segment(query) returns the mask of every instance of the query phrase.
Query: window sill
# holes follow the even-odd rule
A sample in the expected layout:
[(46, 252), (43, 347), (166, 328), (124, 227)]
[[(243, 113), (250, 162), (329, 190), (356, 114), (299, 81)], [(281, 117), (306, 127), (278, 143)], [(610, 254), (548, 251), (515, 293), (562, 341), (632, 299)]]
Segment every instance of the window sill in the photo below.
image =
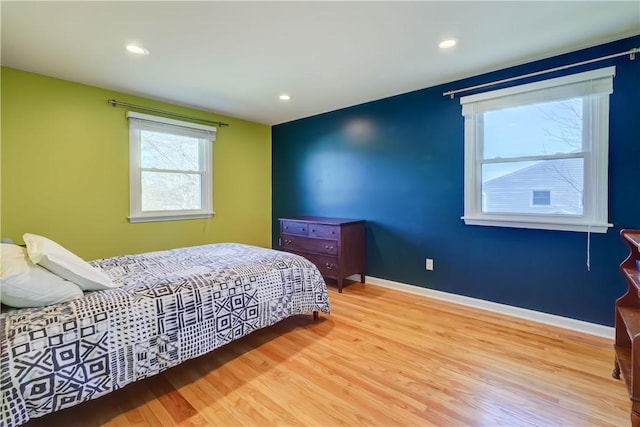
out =
[(474, 225), (519, 228), (536, 229), (562, 231), (589, 232), (594, 233), (605, 233), (614, 225), (609, 223), (597, 224), (590, 224), (575, 222), (565, 222), (559, 221), (547, 222), (537, 221), (529, 219), (499, 218), (473, 217), (464, 216), (462, 218), (466, 225)]
[(211, 213), (185, 214), (169, 215), (166, 214), (162, 215), (153, 215), (135, 216), (131, 216), (128, 218), (130, 223), (150, 222), (169, 221), (181, 220), (200, 219), (207, 219), (211, 218), (215, 215), (215, 211)]

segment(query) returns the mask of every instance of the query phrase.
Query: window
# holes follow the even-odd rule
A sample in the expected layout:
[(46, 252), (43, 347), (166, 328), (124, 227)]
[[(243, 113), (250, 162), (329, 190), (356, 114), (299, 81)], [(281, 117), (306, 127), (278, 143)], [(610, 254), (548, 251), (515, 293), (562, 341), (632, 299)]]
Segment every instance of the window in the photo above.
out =
[(615, 67), (601, 69), (464, 97), (460, 100), (465, 123), (465, 180), (464, 219), (466, 224), (559, 230), (604, 232), (613, 225), (608, 223), (608, 152), (609, 96), (613, 91), (613, 79)]
[(130, 135), (130, 222), (157, 221), (202, 218), (209, 218), (213, 215), (212, 206), (212, 160), (211, 147), (216, 135), (216, 128), (197, 124), (132, 112), (128, 112)]
[(551, 190), (532, 190), (531, 206), (551, 206)]

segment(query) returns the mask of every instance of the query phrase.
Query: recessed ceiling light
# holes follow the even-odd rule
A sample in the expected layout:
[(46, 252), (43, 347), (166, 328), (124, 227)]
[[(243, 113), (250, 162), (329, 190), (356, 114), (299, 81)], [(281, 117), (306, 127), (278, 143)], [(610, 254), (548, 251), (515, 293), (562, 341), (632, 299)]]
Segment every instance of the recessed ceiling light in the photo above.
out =
[(279, 97), (280, 100), (283, 101), (289, 101), (291, 99), (290, 95), (286, 94), (281, 94)]
[(127, 51), (134, 54), (139, 55), (148, 55), (149, 51), (145, 48), (141, 46), (133, 44), (127, 44), (126, 47)]
[(456, 45), (457, 43), (458, 42), (454, 39), (448, 39), (443, 41), (439, 44), (439, 48), (443, 49), (447, 49), (452, 47)]

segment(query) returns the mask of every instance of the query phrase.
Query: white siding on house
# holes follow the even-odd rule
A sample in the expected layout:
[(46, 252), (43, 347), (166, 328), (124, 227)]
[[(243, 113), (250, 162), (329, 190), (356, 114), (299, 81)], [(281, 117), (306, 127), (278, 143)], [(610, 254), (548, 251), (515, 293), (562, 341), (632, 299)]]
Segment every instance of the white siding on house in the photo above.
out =
[[(578, 158), (539, 161), (533, 165), (482, 183), (482, 202), (483, 212), (490, 213), (554, 214), (583, 215), (583, 206), (582, 202), (584, 181), (583, 174), (583, 158)], [(551, 201), (550, 205), (534, 205), (532, 199), (534, 190), (550, 191)]]

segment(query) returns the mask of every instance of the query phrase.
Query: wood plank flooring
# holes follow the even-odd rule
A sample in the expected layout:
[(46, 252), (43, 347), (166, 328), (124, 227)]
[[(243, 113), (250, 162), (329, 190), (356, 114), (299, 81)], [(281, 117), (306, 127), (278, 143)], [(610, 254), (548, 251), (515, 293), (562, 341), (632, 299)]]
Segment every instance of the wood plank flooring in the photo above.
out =
[(293, 317), (194, 360), (101, 398), (63, 411), (30, 421), (26, 426), (317, 426), (628, 426), (630, 403), (623, 383), (611, 377), (613, 358), (612, 341), (374, 286), (357, 284), (346, 287), (342, 295), (330, 287), (332, 314), (313, 323), (311, 315)]

